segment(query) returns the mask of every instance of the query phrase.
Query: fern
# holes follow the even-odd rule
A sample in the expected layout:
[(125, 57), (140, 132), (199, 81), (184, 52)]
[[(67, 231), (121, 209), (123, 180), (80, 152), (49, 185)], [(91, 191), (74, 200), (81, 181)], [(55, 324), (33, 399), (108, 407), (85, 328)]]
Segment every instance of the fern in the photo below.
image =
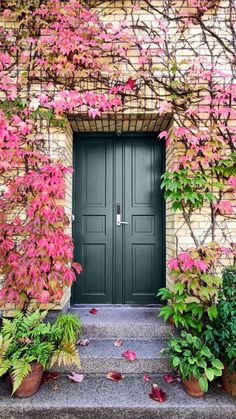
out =
[(14, 363), (12, 366), (12, 370), (11, 375), (13, 379), (13, 389), (12, 393), (13, 395), (22, 382), (24, 378), (28, 375), (31, 370), (31, 366), (29, 361), (22, 359), (14, 362)]
[(65, 365), (75, 365), (80, 368), (80, 360), (75, 345), (78, 333), (81, 331), (80, 321), (77, 317), (71, 314), (64, 314), (59, 316), (54, 324), (44, 322), (47, 312), (41, 312), (38, 310), (24, 314), (18, 311), (14, 320), (3, 320), (3, 326), (0, 335), (0, 376), (4, 375), (6, 372), (10, 372), (13, 382), (13, 393), (15, 392), (23, 380), (31, 370), (31, 363), (35, 361), (41, 364), (44, 369), (58, 361), (58, 366)]
[(7, 360), (1, 361), (0, 368), (0, 377), (7, 373), (11, 367), (12, 366), (12, 362), (10, 360), (6, 359)]
[(9, 338), (2, 335), (0, 335), (0, 364), (4, 359), (9, 348), (12, 341), (13, 340)]
[(80, 368), (81, 365), (79, 356), (77, 352), (75, 344), (67, 343), (62, 343), (58, 349), (54, 351), (54, 353), (51, 359), (51, 362), (50, 367), (52, 367), (56, 362), (60, 368), (64, 364), (64, 366), (74, 365)]
[(3, 336), (10, 337), (8, 338), (15, 336), (15, 335), (17, 331), (16, 323), (13, 322), (7, 319), (3, 319), (3, 324), (1, 332)]

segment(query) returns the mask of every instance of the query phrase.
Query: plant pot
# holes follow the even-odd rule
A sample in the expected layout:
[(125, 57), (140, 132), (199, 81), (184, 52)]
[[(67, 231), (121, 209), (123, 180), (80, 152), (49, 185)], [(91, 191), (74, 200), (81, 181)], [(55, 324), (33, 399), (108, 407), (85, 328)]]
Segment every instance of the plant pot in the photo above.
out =
[[(37, 362), (33, 362), (31, 365), (31, 371), (24, 379), (14, 394), (15, 396), (23, 398), (28, 397), (36, 393), (38, 390), (40, 386), (43, 373), (43, 366)], [(12, 382), (12, 376), (10, 375)]]
[(204, 392), (201, 389), (199, 384), (199, 380), (192, 376), (191, 375), (190, 380), (184, 379), (182, 379), (182, 383), (183, 387), (187, 394), (188, 394), (193, 397), (198, 398), (202, 397), (204, 396)]
[(222, 375), (222, 384), (224, 389), (229, 393), (234, 396), (236, 396), (236, 371), (234, 372), (230, 372), (228, 369), (227, 365), (224, 364), (224, 369)]

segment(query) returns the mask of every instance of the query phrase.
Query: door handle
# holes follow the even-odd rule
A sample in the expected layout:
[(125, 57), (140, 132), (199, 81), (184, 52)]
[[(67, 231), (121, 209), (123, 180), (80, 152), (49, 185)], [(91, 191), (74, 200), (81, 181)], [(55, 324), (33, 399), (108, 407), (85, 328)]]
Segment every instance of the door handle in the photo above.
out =
[(116, 225), (119, 226), (122, 224), (126, 225), (129, 223), (126, 221), (121, 221), (120, 206), (119, 202), (117, 205), (116, 220)]

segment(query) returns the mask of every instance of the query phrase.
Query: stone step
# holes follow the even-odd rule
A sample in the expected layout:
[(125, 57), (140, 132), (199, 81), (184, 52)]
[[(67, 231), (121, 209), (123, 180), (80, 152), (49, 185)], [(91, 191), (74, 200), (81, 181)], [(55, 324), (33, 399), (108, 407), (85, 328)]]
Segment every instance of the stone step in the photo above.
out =
[[(84, 347), (79, 346), (78, 349), (81, 359), (82, 371), (86, 373), (106, 373), (109, 371), (119, 371), (123, 373), (150, 373), (168, 373), (172, 371), (172, 369), (169, 364), (169, 357), (165, 354), (161, 354), (160, 352), (166, 345), (166, 341), (158, 339), (124, 339), (122, 347), (114, 347), (114, 339), (89, 339), (89, 345)], [(134, 361), (129, 361), (120, 355), (127, 350), (130, 350), (136, 352), (137, 359)]]
[(22, 399), (10, 397), (10, 385), (9, 380), (0, 385), (0, 419), (76, 419), (190, 419), (234, 419), (236, 415), (236, 400), (212, 383), (209, 392), (201, 399), (193, 399), (184, 392), (180, 382), (174, 382), (169, 384), (164, 381), (163, 377), (153, 376), (153, 382), (157, 383), (166, 392), (167, 398), (166, 403), (160, 403), (149, 398), (149, 394), (151, 390), (151, 384), (144, 381), (142, 376), (125, 376), (124, 380), (119, 382), (113, 382), (106, 379), (105, 376), (85, 376), (83, 383), (73, 383), (63, 376), (58, 380), (43, 384), (38, 392), (30, 398)]
[(88, 313), (92, 306), (80, 307), (71, 307), (71, 313), (77, 313), (80, 318), (83, 329), (83, 333), (91, 337), (106, 338), (116, 338), (121, 336), (125, 337), (134, 338), (150, 338), (154, 337), (159, 338), (166, 338), (174, 330), (169, 324), (165, 324), (162, 319), (158, 317), (159, 309), (158, 307), (145, 307), (115, 306), (106, 306), (103, 305), (99, 306), (94, 306), (98, 309), (98, 313), (95, 315)]

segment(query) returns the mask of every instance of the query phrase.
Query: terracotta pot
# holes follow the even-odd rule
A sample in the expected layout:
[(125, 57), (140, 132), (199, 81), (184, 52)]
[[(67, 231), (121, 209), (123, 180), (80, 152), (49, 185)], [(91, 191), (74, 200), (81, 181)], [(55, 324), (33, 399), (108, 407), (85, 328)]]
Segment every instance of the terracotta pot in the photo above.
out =
[(201, 389), (199, 384), (199, 380), (191, 376), (190, 379), (191, 380), (183, 379), (182, 380), (182, 384), (185, 391), (191, 396), (197, 398), (203, 397), (204, 393)]
[[(23, 398), (28, 397), (32, 395), (37, 392), (40, 386), (43, 373), (43, 366), (37, 362), (33, 362), (31, 365), (31, 371), (24, 379), (14, 394), (15, 396)], [(11, 376), (11, 380), (12, 382), (12, 378)]]
[(234, 396), (236, 396), (236, 371), (234, 372), (230, 372), (227, 367), (227, 365), (224, 365), (224, 369), (222, 375), (222, 384), (224, 389), (229, 393)]

